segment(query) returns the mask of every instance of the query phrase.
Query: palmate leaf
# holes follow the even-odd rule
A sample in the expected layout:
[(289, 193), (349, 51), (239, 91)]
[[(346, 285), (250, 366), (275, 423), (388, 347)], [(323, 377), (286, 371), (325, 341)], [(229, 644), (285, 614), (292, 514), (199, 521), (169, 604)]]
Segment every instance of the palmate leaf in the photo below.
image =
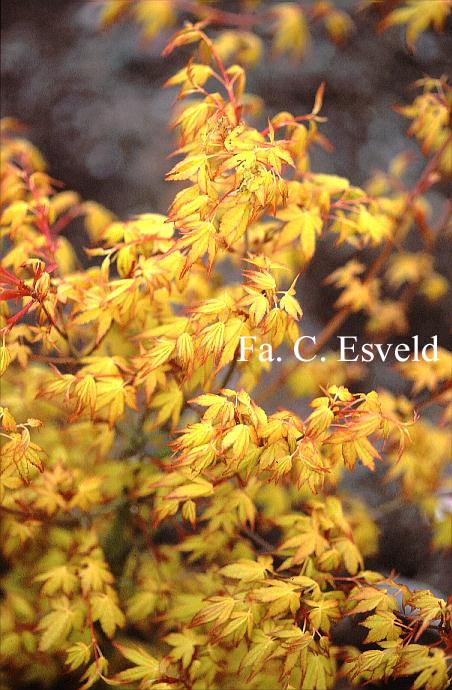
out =
[(250, 207), (249, 200), (245, 199), (243, 203), (237, 204), (227, 209), (221, 218), (220, 225), (220, 233), (225, 239), (225, 241), (229, 246), (241, 239), (247, 229), (250, 216)]
[(207, 642), (208, 636), (196, 634), (193, 630), (187, 630), (183, 633), (171, 633), (164, 638), (166, 643), (173, 647), (173, 648), (169, 655), (176, 660), (181, 660), (183, 668), (187, 668), (190, 664), (194, 655), (196, 646), (202, 646)]
[(117, 627), (123, 627), (125, 624), (125, 617), (116, 602), (115, 592), (109, 587), (105, 593), (92, 595), (91, 599), (93, 621), (99, 621), (103, 631), (110, 638), (114, 636)]
[(331, 657), (321, 654), (308, 652), (305, 664), (305, 669), (303, 673), (303, 687), (310, 688), (316, 688), (316, 690), (329, 690), (334, 682), (335, 674), (335, 665)]
[(29, 483), (32, 476), (36, 471), (44, 472), (43, 460), (45, 453), (42, 448), (31, 440), (29, 428), (24, 428), (16, 430), (21, 433), (14, 433), (8, 437), (8, 439), (1, 449), (2, 461), (2, 473), (9, 475), (15, 470), (20, 478), (25, 483)]
[(39, 649), (44, 652), (54, 648), (66, 640), (69, 634), (74, 627), (80, 627), (83, 615), (83, 611), (73, 605), (66, 596), (54, 601), (52, 605), (53, 610), (42, 618), (39, 627), (42, 633), (39, 643)]
[(309, 618), (310, 621), (314, 627), (322, 632), (327, 633), (330, 631), (332, 624), (341, 618), (341, 611), (340, 607), (341, 599), (340, 593), (329, 592), (317, 601), (308, 599), (304, 599), (304, 603), (310, 607)]
[(252, 679), (253, 674), (260, 672), (264, 664), (270, 657), (278, 642), (258, 629), (253, 634), (249, 650), (242, 660), (241, 664), (242, 668), (250, 671), (249, 679)]
[(349, 602), (352, 606), (351, 610), (349, 610), (349, 614), (353, 615), (359, 613), (363, 613), (377, 609), (380, 611), (395, 611), (398, 607), (396, 599), (383, 588), (379, 589), (375, 587), (368, 586), (356, 590), (349, 598)]
[(248, 448), (250, 440), (250, 431), (248, 425), (238, 424), (233, 427), (222, 439), (222, 446), (224, 450), (232, 449), (234, 456), (241, 457), (245, 454)]
[(145, 619), (156, 609), (158, 593), (153, 591), (140, 591), (135, 594), (127, 601), (126, 618), (132, 622), (137, 622)]
[(214, 644), (223, 639), (227, 638), (232, 642), (236, 644), (246, 636), (250, 637), (253, 630), (253, 615), (251, 609), (244, 611), (236, 611), (231, 614), (231, 618), (225, 626), (221, 628), (217, 625), (211, 630), (212, 640)]
[(102, 559), (98, 558), (85, 557), (82, 560), (78, 573), (84, 594), (87, 594), (92, 591), (96, 592), (103, 590), (105, 584), (111, 584), (113, 581), (113, 577), (107, 564)]
[(392, 675), (396, 667), (400, 660), (400, 653), (401, 649), (399, 643), (395, 641), (379, 643), (384, 649), (369, 650), (362, 653), (349, 663), (348, 673), (352, 680), (361, 677), (368, 681), (387, 681)]
[(296, 583), (283, 582), (276, 580), (266, 580), (267, 586), (252, 591), (252, 598), (257, 601), (264, 603), (268, 606), (268, 616), (275, 616), (283, 613), (289, 610), (294, 615), (299, 608), (300, 604), (300, 596), (299, 587)]
[(269, 557), (260, 557), (257, 562), (246, 559), (242, 559), (236, 563), (223, 567), (220, 572), (227, 577), (243, 581), (244, 582), (250, 582), (263, 579), (266, 573), (272, 566), (272, 559)]
[(204, 496), (212, 495), (214, 490), (212, 484), (201, 478), (197, 478), (192, 484), (184, 484), (174, 489), (166, 498), (170, 500), (174, 499), (179, 501)]
[(150, 407), (157, 410), (157, 424), (160, 425), (164, 424), (170, 421), (172, 426), (175, 427), (179, 420), (184, 401), (183, 393), (177, 385), (174, 382), (168, 386), (168, 390), (157, 393), (151, 400)]
[(141, 646), (132, 646), (116, 643), (115, 646), (124, 658), (131, 662), (133, 666), (119, 673), (114, 679), (120, 682), (129, 683), (140, 681), (146, 682), (155, 680), (159, 675), (159, 662), (152, 656)]
[(442, 690), (448, 687), (449, 683), (447, 664), (446, 657), (442, 649), (429, 649), (421, 645), (415, 644), (411, 644), (403, 649), (400, 663), (397, 672), (399, 676), (406, 676), (417, 675), (417, 676), (412, 686), (413, 690), (417, 690), (421, 688), (428, 690)]
[(281, 639), (281, 650), (284, 658), (283, 669), (283, 676), (289, 677), (294, 668), (300, 666), (302, 671), (305, 671), (307, 659), (307, 649), (312, 643), (313, 639), (311, 633), (302, 631), (301, 629), (294, 626), (293, 628), (285, 629), (280, 632), (277, 637)]
[(83, 665), (86, 665), (89, 661), (91, 657), (91, 650), (89, 646), (82, 642), (78, 642), (73, 645), (67, 649), (66, 656), (66, 663), (70, 670), (73, 671)]
[(450, 12), (450, 4), (441, 0), (431, 0), (427, 5), (421, 5), (414, 0), (408, 0), (399, 8), (397, 8), (390, 12), (381, 25), (383, 29), (398, 25), (406, 25), (406, 40), (409, 46), (413, 47), (420, 33), (424, 32), (431, 24), (438, 30), (442, 28)]
[(367, 627), (369, 631), (364, 641), (366, 643), (377, 642), (383, 640), (396, 640), (400, 637), (402, 630), (397, 618), (393, 612), (388, 610), (378, 611), (378, 608), (374, 614), (367, 617), (365, 621), (360, 622), (360, 625)]
[(68, 595), (75, 591), (78, 585), (78, 578), (70, 567), (66, 565), (61, 565), (53, 568), (35, 577), (36, 582), (43, 582), (42, 593), (48, 596), (54, 595), (57, 591), (61, 591)]
[(354, 575), (363, 565), (363, 558), (359, 549), (351, 539), (347, 538), (339, 538), (331, 541), (339, 553), (348, 572)]
[(214, 621), (219, 625), (223, 623), (229, 619), (235, 606), (236, 602), (234, 598), (222, 596), (215, 596), (208, 599), (199, 612), (192, 618), (192, 626), (197, 626)]

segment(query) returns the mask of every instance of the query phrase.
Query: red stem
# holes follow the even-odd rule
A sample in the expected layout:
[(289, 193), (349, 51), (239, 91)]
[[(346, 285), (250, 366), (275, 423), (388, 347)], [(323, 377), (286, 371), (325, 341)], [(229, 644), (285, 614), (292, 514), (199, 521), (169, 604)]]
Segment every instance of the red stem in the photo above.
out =
[(213, 43), (207, 35), (202, 31), (200, 31), (200, 35), (210, 50), (221, 74), (224, 86), (227, 92), (229, 100), (234, 110), (236, 122), (237, 125), (240, 121), (240, 114), (241, 108), (237, 102), (233, 87), (233, 82), (230, 78), (223, 63)]

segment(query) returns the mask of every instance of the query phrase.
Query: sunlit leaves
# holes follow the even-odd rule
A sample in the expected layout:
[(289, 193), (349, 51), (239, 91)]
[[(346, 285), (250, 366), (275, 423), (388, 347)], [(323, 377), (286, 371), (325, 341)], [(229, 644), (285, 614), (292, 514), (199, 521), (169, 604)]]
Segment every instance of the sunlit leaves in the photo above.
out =
[[(197, 52), (166, 84), (180, 89), (173, 121), (178, 139), (176, 157), (166, 179), (182, 182), (167, 215), (147, 212), (122, 221), (95, 202), (80, 202), (76, 194), (58, 190), (34, 148), (20, 137), (13, 121), (2, 124), (2, 231), (7, 249), (1, 271), (2, 293), (0, 367), (8, 400), (0, 410), (2, 446), (2, 517), (5, 523), (4, 558), (9, 567), (2, 584), (2, 646), (19, 683), (29, 682), (28, 668), (48, 684), (70, 669), (85, 690), (99, 681), (148, 688), (276, 687), (330, 690), (344, 674), (355, 683), (378, 683), (411, 676), (414, 689), (443, 690), (447, 681), (444, 641), (450, 630), (451, 606), (428, 590), (414, 591), (365, 568), (364, 558), (378, 551), (378, 527), (373, 513), (355, 496), (336, 496), (343, 474), (361, 464), (368, 470), (388, 466), (387, 479), (398, 482), (405, 498), (417, 501), (434, 524), (436, 545), (450, 546), (443, 477), (449, 448), (447, 432), (416, 416), (422, 404), (382, 392), (359, 393), (362, 368), (336, 363), (334, 352), (280, 373), (270, 350), (291, 348), (303, 332), (304, 270), (333, 238), (357, 251), (384, 247), (369, 271), (361, 254), (340, 265), (326, 280), (340, 290), (338, 311), (319, 338), (325, 340), (350, 312), (363, 311), (371, 334), (401, 333), (407, 322), (407, 286), (433, 300), (445, 293), (446, 281), (435, 270), (430, 249), (432, 231), (423, 191), (447, 170), (448, 90), (445, 80), (423, 80), (424, 93), (404, 110), (426, 154), (433, 154), (424, 183), (407, 192), (401, 177), (409, 161), (400, 156), (362, 190), (344, 177), (310, 171), (310, 146), (328, 144), (320, 131), (324, 83), (318, 88), (310, 114), (277, 113), (260, 129), (248, 119), (263, 105), (247, 92), (243, 64), (255, 64), (265, 46), (251, 30), (211, 32), (204, 21), (179, 30), (165, 52), (192, 45)], [(352, 26), (348, 15), (326, 0), (310, 6), (274, 2), (266, 20), (275, 51), (301, 58), (308, 44), (311, 21), (320, 21), (335, 41), (343, 41)], [(126, 15), (138, 21), (149, 39), (177, 21), (179, 7), (171, 0), (107, 3), (100, 9), (105, 26)], [(437, 362), (406, 362), (400, 369), (418, 393), (427, 388), (436, 402), (446, 403), (450, 362), (444, 350)], [(91, 241), (84, 270), (77, 268), (68, 240), (59, 234), (80, 213)], [(363, 650), (333, 644), (333, 629), (347, 617), (362, 630)], [(301, 400), (296, 412), (264, 403), (267, 382), (283, 401), (286, 382)], [(184, 11), (219, 21), (230, 10), (189, 2)], [(424, 248), (415, 254), (403, 251), (404, 234), (419, 229)], [(241, 335), (255, 348), (248, 361), (238, 361)], [(411, 33), (426, 23), (409, 14)], [(244, 21), (257, 22), (258, 6)], [(438, 28), (443, 19), (429, 16)]]

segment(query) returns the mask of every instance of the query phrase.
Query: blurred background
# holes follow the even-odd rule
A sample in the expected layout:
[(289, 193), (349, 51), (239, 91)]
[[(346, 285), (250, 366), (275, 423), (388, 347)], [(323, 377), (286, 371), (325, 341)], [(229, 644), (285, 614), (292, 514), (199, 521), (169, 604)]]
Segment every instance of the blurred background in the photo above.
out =
[[(50, 173), (85, 198), (102, 203), (123, 218), (142, 212), (165, 212), (178, 187), (163, 180), (171, 164), (167, 158), (176, 143), (168, 123), (176, 91), (161, 89), (162, 84), (184, 63), (184, 55), (177, 52), (164, 60), (160, 54), (172, 32), (161, 32), (153, 42), (143, 43), (137, 26), (124, 21), (101, 33), (98, 28), (99, 5), (95, 2), (59, 0), (4, 0), (2, 4), (2, 114), (17, 118), (28, 126), (28, 135), (48, 160)], [(396, 154), (410, 149), (416, 157), (407, 179), (415, 180), (424, 163), (417, 145), (404, 136), (410, 122), (391, 108), (414, 100), (413, 82), (427, 75), (438, 78), (451, 67), (452, 33), (450, 22), (443, 34), (424, 33), (418, 38), (414, 54), (406, 50), (402, 30), (393, 29), (382, 34), (374, 32), (379, 13), (370, 10), (353, 15), (357, 27), (342, 47), (334, 46), (314, 24), (312, 45), (301, 63), (285, 57), (266, 59), (248, 73), (248, 91), (262, 97), (267, 105), (261, 121), (284, 109), (296, 114), (310, 112), (319, 83), (326, 81), (323, 113), (329, 120), (321, 128), (334, 147), (330, 154), (317, 147), (312, 152), (312, 171), (347, 176), (355, 185), (362, 185), (376, 169), (385, 169)], [(383, 515), (380, 563), (444, 589), (447, 585), (447, 563), (444, 556), (427, 556), (429, 539), (428, 528), (414, 507)], [(314, 261), (299, 283), (306, 333), (316, 333), (331, 314), (337, 292), (322, 285), (323, 278), (354, 254), (353, 250), (324, 240)], [(447, 297), (432, 306), (417, 298), (413, 303), (410, 316), (411, 334), (419, 334), (421, 343), (437, 333), (440, 345), (448, 347), (450, 302)], [(377, 364), (368, 370), (366, 388), (385, 386), (394, 392), (408, 392), (408, 388), (387, 365)], [(374, 505), (397, 495), (397, 488), (386, 486), (376, 491), (374, 479), (365, 472), (359, 482), (359, 492)], [(447, 239), (438, 243), (435, 269), (451, 278)], [(449, 191), (443, 184), (428, 195), (433, 213), (439, 214)], [(87, 241), (80, 223), (72, 237), (81, 257)], [(341, 334), (360, 332), (360, 316), (348, 321)], [(356, 6), (355, 0), (335, 3), (344, 10)], [(229, 10), (237, 9), (234, 1), (221, 3)], [(284, 402), (276, 396), (273, 405)]]

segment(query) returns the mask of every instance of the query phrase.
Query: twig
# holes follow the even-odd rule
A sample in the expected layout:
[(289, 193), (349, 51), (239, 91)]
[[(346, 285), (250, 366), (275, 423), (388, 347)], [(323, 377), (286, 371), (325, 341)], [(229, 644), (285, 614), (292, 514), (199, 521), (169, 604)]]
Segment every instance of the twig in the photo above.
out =
[(235, 370), (235, 369), (237, 362), (236, 356), (237, 350), (236, 350), (232, 359), (228, 367), (222, 380), (219, 385), (219, 390), (226, 388), (226, 387), (230, 380)]
[(246, 526), (242, 526), (240, 532), (256, 544), (264, 549), (265, 552), (270, 554), (275, 552), (275, 547), (258, 534), (251, 529)]
[(260, 21), (264, 19), (265, 15), (259, 15), (240, 13), (240, 14), (207, 6), (203, 6), (189, 0), (177, 0), (177, 4), (180, 8), (196, 16), (207, 19), (210, 24), (215, 24), (237, 26), (243, 28), (250, 28)]
[(79, 363), (79, 360), (74, 357), (55, 356), (47, 355), (43, 355), (32, 353), (29, 358), (35, 361), (48, 364), (50, 364), (74, 365)]
[(205, 43), (208, 47), (220, 71), (225, 89), (228, 95), (229, 100), (233, 108), (237, 125), (240, 121), (240, 112), (241, 108), (237, 102), (233, 86), (233, 82), (230, 78), (218, 52), (215, 46), (209, 37), (201, 30), (199, 33)]
[(53, 318), (45, 305), (43, 301), (38, 300), (38, 302), (40, 306), (44, 312), (47, 318), (50, 323), (60, 335), (64, 339), (70, 344), (69, 337), (67, 333), (60, 328)]
[(121, 507), (127, 503), (128, 499), (121, 498), (101, 505), (96, 509), (90, 512), (86, 512), (82, 513), (78, 516), (72, 515), (49, 515), (45, 513), (34, 510), (23, 510), (11, 508), (0, 504), (0, 512), (11, 516), (20, 519), (34, 520), (51, 524), (63, 527), (77, 527), (85, 520), (107, 515)]
[(452, 382), (448, 381), (441, 387), (437, 390), (432, 392), (426, 399), (418, 404), (415, 408), (417, 413), (422, 410), (431, 405), (440, 404), (440, 398), (447, 392), (452, 389)]

